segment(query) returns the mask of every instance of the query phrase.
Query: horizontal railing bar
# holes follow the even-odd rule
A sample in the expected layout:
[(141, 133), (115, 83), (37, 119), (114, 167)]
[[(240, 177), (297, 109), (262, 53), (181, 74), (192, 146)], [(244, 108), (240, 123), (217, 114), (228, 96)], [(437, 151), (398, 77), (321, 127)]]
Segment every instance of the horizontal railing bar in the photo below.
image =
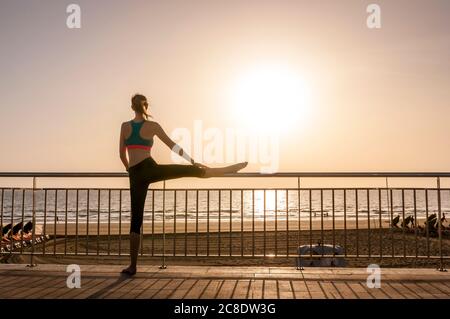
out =
[[(414, 187), (388, 187), (390, 188), (382, 187), (339, 187), (335, 188), (331, 187), (301, 187), (302, 190), (333, 190), (337, 191), (342, 190), (356, 190), (354, 189), (363, 190), (423, 190), (436, 190), (440, 189), (442, 191), (450, 190), (450, 188), (422, 187), (418, 188)], [(238, 191), (242, 190), (247, 191), (253, 190), (257, 191), (272, 190), (281, 190), (296, 191), (299, 189), (294, 187), (290, 187), (282, 188), (284, 187), (272, 188), (253, 188), (249, 187), (245, 188), (215, 188), (213, 187), (205, 188), (155, 188), (151, 187), (152, 190), (164, 191), (209, 191)], [(56, 188), (52, 187), (53, 188), (34, 188), (34, 190), (76, 190), (82, 191), (95, 190), (108, 190), (119, 191), (119, 190), (126, 191), (130, 188), (105, 188), (97, 187), (87, 188), (65, 187)], [(0, 189), (7, 190), (15, 189), (18, 190), (33, 190), (33, 188), (29, 187), (0, 187)]]
[[(385, 255), (371, 254), (370, 256), (365, 254), (339, 255), (325, 254), (311, 255), (307, 254), (303, 255), (290, 254), (288, 255), (278, 254), (277, 256), (269, 254), (264, 255), (262, 254), (243, 254), (245, 255), (237, 254), (228, 254), (224, 255), (212, 254), (197, 254), (179, 254), (167, 256), (167, 258), (174, 257), (198, 257), (209, 258), (213, 257), (215, 258), (219, 257), (226, 258), (232, 257), (247, 258), (267, 258), (265, 259), (294, 258), (306, 259), (313, 258), (354, 258), (373, 258), (394, 259), (398, 258), (421, 259), (440, 259), (440, 256), (414, 255), (408, 255), (404, 256), (403, 254), (389, 255)], [(49, 255), (50, 257), (59, 256), (76, 256), (80, 257), (91, 256), (120, 257), (129, 257), (129, 254), (107, 253), (88, 253), (90, 254), (82, 253), (77, 254), (68, 252), (69, 253), (58, 253)], [(160, 257), (165, 256), (161, 253), (149, 254), (144, 253), (138, 257)], [(30, 255), (32, 252), (8, 252), (8, 254), (21, 255)], [(450, 259), (450, 256), (442, 256), (443, 259)]]
[[(450, 172), (289, 172), (267, 173), (250, 172), (246, 173), (238, 173), (226, 174), (222, 176), (216, 176), (219, 177), (296, 177), (324, 177), (328, 178), (333, 177), (450, 177)], [(98, 177), (129, 177), (129, 173), (119, 172), (0, 172), (0, 177)]]

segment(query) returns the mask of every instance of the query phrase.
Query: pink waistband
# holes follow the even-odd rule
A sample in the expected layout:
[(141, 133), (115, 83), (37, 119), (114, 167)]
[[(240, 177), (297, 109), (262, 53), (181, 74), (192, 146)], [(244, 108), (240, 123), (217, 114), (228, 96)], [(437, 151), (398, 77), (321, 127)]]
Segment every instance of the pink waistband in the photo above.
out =
[(126, 148), (133, 149), (144, 149), (148, 150), (151, 149), (151, 146), (139, 145), (127, 145)]

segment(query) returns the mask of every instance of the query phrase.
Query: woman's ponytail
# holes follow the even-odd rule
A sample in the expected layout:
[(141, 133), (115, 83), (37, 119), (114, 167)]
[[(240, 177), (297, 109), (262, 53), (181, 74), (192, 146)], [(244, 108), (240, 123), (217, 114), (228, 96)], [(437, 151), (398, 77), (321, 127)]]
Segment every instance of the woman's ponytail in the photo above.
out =
[(131, 102), (132, 103), (131, 107), (133, 110), (143, 115), (143, 116), (147, 121), (149, 117), (151, 117), (145, 110), (142, 104), (142, 101), (147, 101), (147, 99), (144, 95), (138, 94), (136, 94), (132, 97)]

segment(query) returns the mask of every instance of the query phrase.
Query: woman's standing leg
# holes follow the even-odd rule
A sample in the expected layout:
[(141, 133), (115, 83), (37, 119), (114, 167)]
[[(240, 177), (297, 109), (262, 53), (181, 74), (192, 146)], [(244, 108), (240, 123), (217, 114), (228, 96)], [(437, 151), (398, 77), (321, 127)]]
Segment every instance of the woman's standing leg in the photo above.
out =
[(133, 276), (136, 272), (138, 254), (139, 250), (140, 238), (140, 232), (143, 220), (144, 207), (149, 183), (138, 176), (130, 174), (130, 189), (131, 211), (130, 238), (130, 266), (122, 271), (123, 272)]

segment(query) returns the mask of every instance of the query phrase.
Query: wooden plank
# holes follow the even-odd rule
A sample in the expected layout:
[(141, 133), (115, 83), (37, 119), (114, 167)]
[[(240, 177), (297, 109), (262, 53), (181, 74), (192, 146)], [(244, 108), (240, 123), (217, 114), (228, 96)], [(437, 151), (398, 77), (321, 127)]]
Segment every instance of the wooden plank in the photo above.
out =
[(218, 293), (222, 283), (224, 282), (221, 280), (213, 279), (212, 281), (211, 279), (208, 285), (200, 297), (200, 299), (214, 299)]
[(404, 296), (395, 289), (392, 287), (388, 281), (382, 281), (381, 286), (382, 291), (388, 295), (391, 299), (405, 299), (405, 296)]
[(43, 284), (44, 289), (33, 295), (33, 298), (40, 299), (40, 298), (49, 299), (49, 298), (53, 299), (63, 292), (64, 289), (67, 289), (66, 282), (65, 283), (66, 277), (53, 277), (53, 278), (49, 280)]
[(333, 283), (336, 289), (343, 299), (357, 299), (358, 297), (352, 290), (348, 285), (348, 283), (339, 281), (340, 282), (335, 281)]
[(402, 283), (411, 290), (412, 290), (422, 299), (434, 299), (433, 295), (429, 293), (420, 286), (413, 282), (409, 282), (405, 283)]
[(443, 293), (446, 294), (450, 299), (450, 287), (444, 284), (445, 283), (437, 282), (429, 282), (429, 284), (439, 290)]
[(294, 280), (291, 282), (293, 287), (294, 295), (296, 299), (308, 299), (312, 298), (307, 285), (305, 281), (295, 280), (294, 282)]
[(185, 296), (184, 298), (189, 299), (198, 299), (206, 288), (209, 283), (209, 280), (203, 279), (199, 279), (201, 280), (197, 280), (195, 284), (193, 286), (188, 292)]
[(367, 289), (369, 289), (365, 283), (363, 284), (359, 282), (349, 282), (348, 285), (352, 291), (356, 294), (359, 299), (373, 299), (373, 296), (369, 293)]
[(48, 278), (37, 276), (34, 278), (28, 278), (29, 280), (25, 282), (26, 286), (24, 287), (19, 287), (24, 289), (15, 288), (11, 289), (9, 288), (3, 290), (7, 291), (7, 297), (4, 298), (11, 298), (20, 299), (29, 297), (32, 298), (32, 295), (38, 292), (43, 289), (41, 286), (44, 282), (48, 281)]
[(69, 299), (73, 298), (82, 293), (93, 286), (94, 286), (100, 282), (94, 278), (87, 278), (89, 279), (84, 279), (81, 283), (81, 287), (79, 288), (67, 288), (67, 292), (63, 293), (56, 298), (58, 299)]
[[(117, 284), (117, 279), (115, 278), (101, 277), (94, 277), (94, 280), (90, 282), (88, 286), (84, 288), (88, 288), (84, 290), (79, 294), (77, 295), (73, 298), (79, 299), (82, 297), (91, 299), (102, 298), (106, 294), (107, 294), (110, 289)], [(83, 284), (82, 282), (82, 286), (83, 288)]]
[(424, 282), (416, 283), (421, 287), (435, 298), (441, 299), (446, 298), (448, 298), (448, 296), (442, 291), (433, 286), (428, 283)]
[(22, 278), (22, 276), (15, 276), (11, 273), (4, 272), (0, 275), (2, 286), (5, 287), (9, 287), (9, 283), (14, 281), (20, 278)]
[(7, 296), (3, 299), (12, 299), (17, 298), (14, 296), (20, 296), (20, 295), (25, 293), (26, 294), (29, 288), (27, 287), (15, 287), (13, 288), (9, 288), (8, 291), (9, 292)]
[(264, 292), (263, 299), (279, 299), (278, 289), (278, 285), (277, 280), (264, 280)]
[(152, 297), (152, 298), (159, 299), (166, 299), (183, 283), (183, 279), (170, 279), (164, 287), (156, 292)]
[(237, 283), (237, 280), (232, 280), (226, 279), (220, 288), (219, 292), (216, 297), (218, 299), (230, 299), (232, 296)]
[(39, 276), (33, 276), (24, 275), (20, 276), (15, 276), (15, 279), (7, 284), (3, 285), (3, 283), (2, 282), (2, 287), (16, 288), (26, 286), (28, 282), (33, 281), (39, 280), (43, 277)]
[(292, 287), (289, 280), (279, 280), (278, 283), (279, 298), (282, 299), (293, 299), (294, 297)]
[(250, 280), (249, 286), (248, 297), (250, 299), (262, 299), (263, 291), (263, 280)]
[[(22, 286), (24, 282), (26, 282), (27, 279), (26, 276), (21, 275), (9, 276), (3, 276), (2, 274), (2, 281), (1, 279), (2, 287), (18, 287)], [(43, 278), (40, 276), (35, 276), (41, 278)]]
[(138, 278), (134, 277), (129, 280), (124, 281), (124, 284), (119, 287), (118, 289), (114, 289), (114, 292), (110, 295), (108, 295), (108, 298), (133, 299), (138, 296), (142, 293), (147, 289), (159, 283), (161, 284), (160, 280), (154, 279), (142, 278)]
[(157, 280), (156, 278), (153, 282), (149, 283), (145, 278), (134, 278), (133, 280), (122, 286), (119, 290), (123, 292), (123, 294), (118, 296), (120, 298), (127, 298), (128, 295), (130, 299), (131, 299), (136, 297), (145, 290), (149, 289), (150, 288), (145, 288), (145, 289), (142, 287), (148, 287), (150, 283), (151, 287), (151, 289), (160, 289), (161, 285), (163, 285), (169, 281), (169, 279), (163, 279)]
[[(154, 297), (159, 291), (163, 289), (170, 283), (172, 279), (162, 278), (154, 278), (153, 281), (147, 280), (145, 282), (141, 282), (137, 287), (138, 287), (137, 292), (129, 291), (127, 295), (131, 296), (128, 298), (145, 299), (150, 299)], [(126, 295), (121, 297), (126, 298)]]
[(311, 298), (316, 299), (325, 299), (326, 297), (325, 293), (324, 292), (318, 282), (319, 281), (307, 280), (305, 282), (308, 288)]
[(341, 297), (339, 293), (335, 287), (332, 283), (328, 281), (324, 281), (319, 283), (324, 292), (325, 292), (326, 298), (331, 299), (341, 299)]
[(401, 283), (399, 282), (391, 282), (390, 284), (392, 288), (399, 292), (404, 298), (409, 299), (419, 299), (419, 296), (412, 291)]
[[(133, 277), (126, 278), (128, 277), (120, 277), (115, 279), (116, 280), (109, 285), (111, 286), (107, 286), (102, 289), (100, 289), (98, 295), (96, 296), (97, 298), (106, 299), (115, 299), (120, 297), (129, 292), (134, 286), (135, 285), (140, 283), (140, 281), (133, 281)], [(126, 288), (127, 285), (130, 285), (129, 288)]]
[[(145, 282), (145, 278), (140, 278), (132, 277), (130, 278), (124, 278), (119, 284), (115, 285), (109, 289), (108, 293), (108, 297), (109, 295), (113, 295), (118, 298), (136, 289), (136, 287), (141, 285)], [(153, 284), (156, 281), (152, 281)]]
[(89, 287), (78, 295), (74, 296), (74, 299), (97, 298), (99, 298), (99, 293), (103, 291), (109, 287), (116, 282), (116, 278), (97, 278), (92, 282), (90, 283)]
[(238, 280), (237, 284), (232, 297), (234, 299), (247, 299), (249, 289), (250, 285), (250, 280)]
[(142, 289), (134, 289), (131, 291), (129, 291), (125, 294), (124, 294), (118, 298), (120, 299), (135, 299), (145, 291)]
[(195, 284), (196, 280), (194, 279), (187, 279), (183, 281), (183, 283), (177, 288), (179, 289), (175, 290), (173, 294), (168, 297), (171, 299), (179, 299), (184, 298), (184, 297), (192, 286)]

